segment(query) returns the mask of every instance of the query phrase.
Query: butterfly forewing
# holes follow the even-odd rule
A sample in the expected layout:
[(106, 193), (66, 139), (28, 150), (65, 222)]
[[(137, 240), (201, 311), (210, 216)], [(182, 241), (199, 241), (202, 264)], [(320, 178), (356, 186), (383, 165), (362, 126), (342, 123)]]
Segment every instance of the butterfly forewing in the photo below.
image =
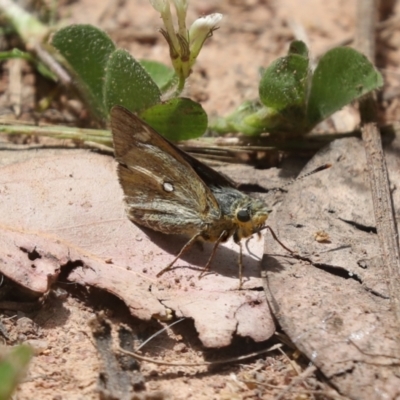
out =
[(195, 170), (196, 174), (200, 177), (207, 186), (211, 185), (215, 186), (236, 188), (237, 184), (228, 177), (221, 173), (216, 171), (210, 167), (203, 163), (177, 147), (175, 148), (179, 153), (191, 166)]
[(192, 234), (199, 233), (207, 224), (211, 224), (220, 218), (220, 210), (217, 202), (210, 190), (199, 177), (190, 164), (176, 147), (162, 137), (148, 125), (124, 108), (116, 106), (111, 110), (111, 121), (116, 159), (120, 164), (118, 168), (119, 179), (124, 192), (129, 216), (135, 222), (165, 233), (187, 233)]

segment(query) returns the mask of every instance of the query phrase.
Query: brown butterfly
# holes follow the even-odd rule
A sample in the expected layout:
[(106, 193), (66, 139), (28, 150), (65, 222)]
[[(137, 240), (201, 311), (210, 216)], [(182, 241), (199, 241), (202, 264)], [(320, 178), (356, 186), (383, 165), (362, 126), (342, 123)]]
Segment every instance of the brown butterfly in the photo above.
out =
[(124, 193), (128, 217), (135, 223), (166, 234), (187, 234), (190, 239), (171, 263), (157, 274), (158, 277), (171, 268), (184, 252), (189, 249), (197, 239), (216, 243), (200, 277), (209, 269), (210, 263), (219, 244), (232, 236), (235, 242), (240, 245), (239, 260), (239, 276), (242, 283), (242, 251), (241, 240), (261, 231), (270, 212), (262, 201), (252, 198), (236, 189), (235, 184), (228, 178), (192, 157), (165, 139), (146, 123), (126, 109), (116, 105), (111, 111), (111, 125), (114, 143), (115, 156), (118, 163), (118, 177)]

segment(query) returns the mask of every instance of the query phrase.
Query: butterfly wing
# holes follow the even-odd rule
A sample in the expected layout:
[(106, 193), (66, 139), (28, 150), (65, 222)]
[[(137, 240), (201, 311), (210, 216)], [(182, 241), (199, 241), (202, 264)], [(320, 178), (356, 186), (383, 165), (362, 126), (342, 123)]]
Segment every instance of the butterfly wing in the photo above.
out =
[(134, 222), (165, 233), (174, 233), (195, 234), (205, 230), (208, 225), (219, 219), (220, 211), (219, 206), (214, 196), (187, 160), (177, 148), (131, 112), (120, 106), (115, 106), (111, 111), (111, 126), (113, 135), (115, 155), (116, 159), (119, 163), (118, 170), (119, 180), (124, 192), (128, 215)]
[(223, 174), (220, 173), (193, 157), (179, 148), (175, 147), (180, 154), (192, 167), (195, 171), (206, 184), (208, 186), (215, 186), (224, 187), (237, 188), (237, 184), (232, 180)]

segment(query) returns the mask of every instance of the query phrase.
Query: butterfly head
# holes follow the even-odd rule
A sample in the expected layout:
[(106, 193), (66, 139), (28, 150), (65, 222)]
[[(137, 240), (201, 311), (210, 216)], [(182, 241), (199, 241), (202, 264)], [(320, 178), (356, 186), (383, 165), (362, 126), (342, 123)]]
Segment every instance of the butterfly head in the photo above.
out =
[(264, 226), (270, 212), (271, 212), (262, 201), (248, 197), (246, 199), (238, 203), (235, 210), (234, 216), (237, 229), (234, 235), (235, 241), (239, 241), (243, 238), (249, 237), (255, 233), (258, 233)]

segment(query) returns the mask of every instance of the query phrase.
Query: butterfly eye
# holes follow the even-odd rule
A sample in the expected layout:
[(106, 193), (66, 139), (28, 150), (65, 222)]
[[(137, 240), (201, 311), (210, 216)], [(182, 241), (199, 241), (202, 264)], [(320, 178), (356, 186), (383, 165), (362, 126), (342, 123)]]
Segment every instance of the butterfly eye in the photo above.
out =
[(248, 210), (246, 209), (240, 209), (237, 213), (236, 215), (237, 219), (241, 222), (246, 222), (250, 221), (251, 217)]

